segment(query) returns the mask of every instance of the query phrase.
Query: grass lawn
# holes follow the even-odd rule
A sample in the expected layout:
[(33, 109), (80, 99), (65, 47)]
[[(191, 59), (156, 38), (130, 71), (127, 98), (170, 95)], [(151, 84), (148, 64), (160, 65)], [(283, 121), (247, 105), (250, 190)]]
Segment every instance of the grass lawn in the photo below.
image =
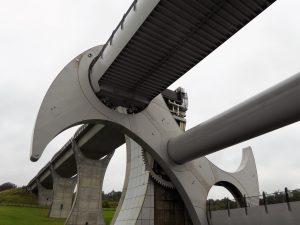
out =
[(12, 206), (0, 206), (0, 225), (63, 225), (65, 220), (63, 219), (52, 219), (48, 218), (48, 209), (42, 208), (19, 207)]
[[(17, 206), (0, 206), (0, 225), (63, 225), (65, 221), (65, 219), (56, 219), (48, 218), (48, 209), (42, 208), (19, 207)], [(106, 225), (110, 224), (111, 219), (112, 219), (115, 212), (115, 209), (109, 209), (105, 208), (104, 211), (104, 217)]]
[[(29, 193), (23, 189), (18, 188), (0, 192), (0, 225), (63, 225), (66, 219), (56, 219), (48, 218), (49, 208), (42, 208), (38, 207), (37, 203), (37, 199), (35, 195)], [(115, 213), (115, 209), (111, 208), (103, 208), (103, 214), (106, 225), (109, 225)], [(27, 207), (32, 206), (34, 207)]]
[(106, 225), (109, 225), (115, 213), (115, 210), (117, 209), (111, 208), (103, 208), (103, 215), (105, 222)]

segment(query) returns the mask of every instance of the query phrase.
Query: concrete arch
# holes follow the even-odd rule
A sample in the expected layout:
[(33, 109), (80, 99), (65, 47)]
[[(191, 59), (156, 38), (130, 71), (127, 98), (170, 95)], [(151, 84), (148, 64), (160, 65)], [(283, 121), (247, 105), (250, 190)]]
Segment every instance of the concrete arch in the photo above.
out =
[[(259, 187), (257, 171), (254, 156), (251, 147), (247, 147), (243, 149), (242, 158), (240, 165), (236, 171), (231, 173), (226, 172), (210, 162), (211, 169), (214, 176), (215, 181), (212, 185), (217, 185), (225, 187), (233, 196), (236, 200), (241, 199), (245, 196), (247, 197), (247, 206), (257, 206), (259, 203)], [(243, 200), (239, 200), (238, 203), (243, 206)]]
[(243, 195), (239, 189), (233, 184), (227, 181), (220, 181), (216, 183), (215, 186), (220, 186), (224, 188), (230, 192), (236, 201), (240, 206), (243, 206), (244, 205), (243, 200)]

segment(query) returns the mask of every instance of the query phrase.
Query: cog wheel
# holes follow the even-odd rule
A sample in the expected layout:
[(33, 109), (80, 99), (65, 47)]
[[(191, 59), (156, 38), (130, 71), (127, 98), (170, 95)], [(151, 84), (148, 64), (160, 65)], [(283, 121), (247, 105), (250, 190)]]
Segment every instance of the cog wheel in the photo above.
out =
[(163, 187), (173, 189), (175, 189), (174, 185), (166, 174), (165, 172), (159, 165), (151, 156), (150, 154), (143, 150), (142, 151), (142, 157), (145, 164), (145, 167), (146, 171), (149, 171), (150, 175), (156, 183), (157, 183)]

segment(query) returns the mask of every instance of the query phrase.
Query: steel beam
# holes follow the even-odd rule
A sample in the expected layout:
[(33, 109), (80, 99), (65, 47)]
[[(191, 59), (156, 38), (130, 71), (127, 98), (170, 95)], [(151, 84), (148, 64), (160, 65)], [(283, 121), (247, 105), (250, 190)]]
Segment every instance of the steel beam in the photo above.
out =
[(300, 120), (300, 72), (290, 78), (276, 85), (240, 104), (209, 120), (193, 128), (178, 136), (171, 139), (168, 144), (168, 153), (170, 158), (175, 162), (180, 164), (209, 154), (233, 145), (250, 139), (266, 133), (296, 122)]

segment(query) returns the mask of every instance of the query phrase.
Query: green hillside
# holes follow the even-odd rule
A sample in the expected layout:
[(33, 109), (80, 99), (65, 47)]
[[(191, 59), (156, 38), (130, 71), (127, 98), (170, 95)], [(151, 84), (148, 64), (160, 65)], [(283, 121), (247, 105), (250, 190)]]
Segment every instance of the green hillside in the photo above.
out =
[(11, 204), (30, 205), (37, 205), (37, 197), (34, 195), (28, 192), (24, 189), (20, 188), (17, 188), (13, 189), (7, 190), (0, 192), (0, 203), (1, 205), (6, 204)]
[[(49, 209), (39, 207), (37, 203), (37, 197), (24, 189), (18, 188), (7, 190), (0, 192), (0, 225), (63, 225), (66, 219), (57, 219), (49, 218), (48, 215)], [(108, 225), (113, 217), (115, 210), (114, 208), (103, 208), (103, 214), (105, 222)]]

